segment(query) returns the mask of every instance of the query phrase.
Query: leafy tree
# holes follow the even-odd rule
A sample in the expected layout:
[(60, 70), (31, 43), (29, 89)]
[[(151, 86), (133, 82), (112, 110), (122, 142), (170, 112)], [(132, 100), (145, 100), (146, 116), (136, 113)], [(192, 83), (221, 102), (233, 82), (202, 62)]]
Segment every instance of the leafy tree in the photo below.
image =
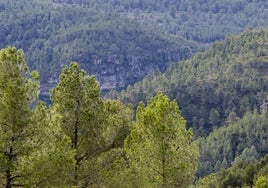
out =
[(37, 97), (39, 84), (38, 79), (38, 72), (30, 72), (25, 61), (23, 51), (10, 47), (0, 51), (0, 124), (0, 159), (1, 163), (0, 168), (0, 178), (3, 184), (6, 188), (10, 188), (14, 186), (24, 186), (21, 183), (22, 175), (20, 171), (21, 169), (19, 159), (27, 154), (30, 148), (27, 144), (26, 145), (29, 136), (27, 132), (31, 124), (31, 112), (30, 108)]
[(103, 104), (104, 104), (104, 119), (102, 131), (101, 135), (102, 135), (104, 142), (102, 148), (102, 152), (92, 160), (92, 163), (90, 171), (91, 179), (95, 178), (94, 183), (90, 186), (101, 187), (122, 187), (123, 183), (122, 181), (124, 176), (124, 155), (123, 146), (125, 138), (129, 134), (133, 116), (132, 109), (128, 106), (123, 105), (120, 101), (109, 100), (105, 100)]
[(28, 187), (61, 187), (70, 185), (69, 171), (73, 171), (75, 165), (74, 156), (75, 152), (69, 148), (71, 142), (70, 138), (66, 136), (63, 132), (61, 128), (61, 124), (62, 118), (56, 111), (57, 106), (54, 106), (48, 109), (44, 103), (41, 102), (34, 108), (31, 120), (31, 127), (28, 131), (29, 138), (25, 144), (30, 148), (30, 152), (28, 152), (28, 155), (21, 157), (19, 161), (22, 167), (22, 173), (24, 177), (23, 183)]
[(254, 188), (268, 188), (268, 176), (261, 176), (257, 178), (256, 185), (255, 184)]
[(191, 141), (192, 133), (190, 130), (186, 130), (186, 122), (180, 114), (177, 103), (175, 101), (171, 101), (161, 93), (159, 93), (150, 100), (146, 106), (142, 103), (139, 104), (136, 116), (136, 121), (133, 126), (133, 129), (125, 141), (125, 149), (130, 165), (133, 169), (132, 173), (136, 172), (136, 181), (138, 178), (140, 184), (142, 183), (144, 187), (185, 187), (191, 183), (194, 178), (194, 174), (197, 167), (198, 149), (196, 144)]
[(16, 187), (40, 187), (61, 186), (68, 185), (67, 173), (73, 168), (74, 164), (73, 160), (74, 152), (67, 147), (71, 140), (63, 135), (59, 123), (61, 120), (60, 114), (55, 113), (55, 107), (48, 110), (44, 103), (35, 104), (38, 97), (39, 89), (38, 73), (34, 71), (30, 72), (25, 61), (23, 51), (10, 47), (0, 51), (0, 112), (0, 184), (7, 188)]
[(75, 162), (75, 169), (70, 174), (72, 181), (72, 185), (82, 187), (91, 185), (96, 179), (94, 175), (94, 164), (96, 161), (98, 154), (106, 150), (105, 143), (106, 141), (103, 136), (103, 130), (105, 130), (104, 123), (105, 118), (103, 108), (103, 103), (100, 97), (100, 88), (94, 76), (87, 76), (85, 71), (80, 69), (80, 66), (76, 63), (72, 62), (69, 66), (65, 66), (59, 79), (60, 81), (58, 85), (51, 91), (51, 98), (53, 102), (53, 105), (58, 105), (57, 111), (62, 117), (62, 128), (65, 134), (70, 137), (71, 140), (70, 149), (76, 150), (74, 158)]
[(104, 103), (104, 115), (105, 113), (104, 122), (104, 127), (102, 133), (105, 140), (105, 145), (110, 147), (111, 148), (116, 148), (123, 147), (124, 141), (130, 132), (130, 126), (132, 122), (133, 114), (131, 107), (123, 105), (120, 101), (116, 100), (105, 100)]

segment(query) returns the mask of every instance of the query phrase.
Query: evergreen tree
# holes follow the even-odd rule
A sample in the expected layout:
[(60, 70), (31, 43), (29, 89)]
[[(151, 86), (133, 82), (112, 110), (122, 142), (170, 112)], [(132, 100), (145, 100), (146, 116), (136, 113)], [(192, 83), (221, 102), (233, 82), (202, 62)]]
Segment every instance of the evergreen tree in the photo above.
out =
[(264, 176), (261, 176), (257, 178), (256, 185), (255, 184), (254, 188), (268, 188), (268, 175)]
[(42, 187), (61, 186), (68, 185), (67, 172), (74, 167), (73, 157), (74, 152), (67, 147), (71, 140), (63, 135), (60, 126), (61, 119), (60, 115), (56, 113), (56, 107), (49, 109), (41, 102), (36, 105), (39, 88), (38, 73), (34, 71), (30, 72), (25, 61), (23, 51), (10, 47), (0, 51), (0, 142), (0, 184), (7, 188), (16, 187)]
[(30, 108), (38, 95), (38, 89), (39, 85), (37, 72), (30, 72), (25, 61), (23, 52), (12, 47), (10, 47), (0, 51), (0, 163), (1, 161), (0, 170), (0, 181), (6, 188), (10, 188), (14, 186), (24, 186), (22, 181), (23, 177), (20, 171), (21, 170), (19, 161), (21, 157), (27, 155), (30, 149), (26, 143), (29, 138), (27, 132), (30, 127), (31, 121), (31, 112)]
[(69, 172), (73, 170), (75, 165), (74, 156), (75, 152), (69, 148), (71, 142), (70, 138), (65, 135), (62, 130), (61, 125), (62, 118), (57, 112), (57, 106), (54, 106), (48, 109), (44, 103), (41, 102), (34, 108), (31, 120), (31, 127), (28, 131), (29, 138), (26, 143), (30, 150), (27, 155), (20, 158), (21, 170), (24, 177), (26, 177), (23, 181), (26, 187), (60, 187), (69, 186), (71, 182), (69, 176)]
[(94, 76), (88, 77), (85, 71), (80, 69), (79, 64), (72, 62), (70, 66), (66, 66), (63, 70), (59, 78), (60, 80), (59, 84), (51, 91), (51, 98), (53, 102), (53, 105), (58, 105), (57, 111), (62, 117), (62, 128), (65, 134), (70, 137), (71, 140), (70, 149), (76, 150), (74, 158), (76, 164), (74, 171), (69, 173), (72, 179), (72, 185), (80, 187), (88, 186), (92, 184), (90, 170), (92, 164), (93, 166), (95, 157), (103, 151), (105, 142), (102, 135), (103, 125), (103, 103), (100, 97), (100, 88)]
[(137, 174), (135, 174), (144, 187), (186, 187), (192, 182), (197, 167), (198, 155), (198, 148), (196, 144), (192, 142), (192, 133), (190, 130), (186, 130), (186, 122), (180, 114), (177, 103), (175, 101), (171, 101), (161, 93), (159, 93), (149, 101), (147, 107), (142, 103), (140, 103), (137, 110), (136, 121), (132, 130), (125, 142), (125, 148), (127, 156), (131, 166)]

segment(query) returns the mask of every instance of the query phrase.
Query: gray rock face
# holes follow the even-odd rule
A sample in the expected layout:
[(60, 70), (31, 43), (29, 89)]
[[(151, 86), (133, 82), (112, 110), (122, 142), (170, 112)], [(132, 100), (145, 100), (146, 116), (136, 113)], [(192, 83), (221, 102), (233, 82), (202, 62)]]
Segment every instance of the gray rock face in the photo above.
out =
[[(169, 66), (171, 62), (176, 62), (191, 56), (193, 52), (189, 47), (182, 48), (184, 49), (179, 48), (175, 49), (160, 49), (154, 54), (148, 54), (132, 55), (122, 56), (118, 54), (110, 54), (101, 57), (96, 55), (91, 55), (89, 59), (81, 59), (76, 62), (88, 62), (81, 64), (81, 67), (86, 70), (89, 75), (95, 75), (100, 84), (101, 90), (104, 92), (114, 89), (118, 90), (126, 88), (129, 85), (131, 85), (145, 77), (147, 75), (153, 73), (154, 70), (164, 71)], [(41, 88), (41, 92), (44, 96), (49, 94), (49, 89), (54, 86), (58, 83), (58, 76), (60, 73), (59, 68), (49, 79), (47, 83), (42, 84)]]
[[(159, 56), (156, 61), (150, 57), (139, 55), (130, 55), (124, 58), (120, 58), (118, 55), (114, 54), (103, 57), (97, 57), (95, 56), (91, 58), (93, 63), (89, 66), (94, 66), (93, 71), (88, 73), (96, 75), (97, 79), (100, 83), (101, 89), (103, 90), (120, 89), (125, 88), (129, 85), (134, 83), (140, 80), (148, 74), (150, 74), (155, 70), (164, 71), (168, 67), (171, 62), (176, 62), (180, 60), (191, 56), (192, 54), (191, 50), (186, 48), (182, 50), (176, 49), (157, 50), (157, 55)], [(85, 68), (88, 72), (86, 66)]]

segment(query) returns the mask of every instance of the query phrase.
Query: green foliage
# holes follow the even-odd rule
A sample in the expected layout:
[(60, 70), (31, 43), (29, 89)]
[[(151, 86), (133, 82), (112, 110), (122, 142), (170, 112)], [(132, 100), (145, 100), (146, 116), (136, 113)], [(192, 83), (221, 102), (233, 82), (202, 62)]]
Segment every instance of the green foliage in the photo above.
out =
[(52, 108), (49, 112), (43, 103), (33, 106), (38, 96), (38, 92), (39, 84), (37, 72), (30, 72), (24, 59), (23, 51), (10, 47), (0, 51), (0, 131), (0, 182), (4, 187), (9, 188), (17, 186), (22, 187), (40, 187), (59, 186), (68, 185), (66, 174), (74, 165), (72, 159), (74, 154), (71, 150), (67, 150), (67, 145), (70, 141), (66, 136), (62, 136), (58, 123), (60, 120), (59, 114), (55, 114)]
[(172, 99), (176, 99), (180, 105), (183, 117), (187, 120), (188, 126), (193, 127), (195, 134), (204, 136), (213, 130), (214, 127), (218, 127), (230, 121), (235, 121), (238, 117), (242, 117), (247, 111), (252, 111), (260, 106), (268, 95), (266, 88), (268, 83), (268, 65), (268, 53), (267, 49), (268, 35), (268, 30), (247, 30), (240, 35), (229, 37), (224, 41), (213, 44), (206, 52), (197, 54), (188, 60), (172, 64), (168, 70), (162, 74), (156, 74), (147, 76), (142, 81), (137, 83), (133, 86), (129, 86), (126, 90), (119, 93), (114, 92), (106, 94), (106, 97), (118, 98), (125, 103), (130, 103), (137, 107), (138, 102), (147, 100), (160, 90)]
[[(249, 164), (248, 162), (242, 161), (233, 165), (232, 167), (221, 171), (219, 173), (210, 175), (198, 181), (198, 185), (195, 187), (209, 188), (213, 187), (217, 188), (224, 187), (229, 187), (233, 188), (238, 187), (267, 187), (267, 177), (268, 157), (266, 154), (266, 156), (254, 163)], [(204, 182), (210, 182), (214, 184), (206, 183)], [(210, 176), (211, 177), (213, 178), (209, 180)]]
[(75, 168), (69, 172), (70, 179), (72, 179), (71, 185), (81, 187), (93, 185), (99, 185), (103, 183), (103, 178), (107, 175), (100, 172), (109, 167), (110, 163), (114, 160), (108, 156), (113, 153), (112, 149), (122, 147), (123, 145), (123, 141), (129, 133), (129, 126), (132, 119), (132, 111), (130, 108), (123, 105), (118, 101), (107, 100), (103, 101), (100, 97), (100, 87), (94, 76), (87, 76), (85, 71), (81, 69), (77, 63), (72, 62), (70, 65), (65, 67), (62, 72), (59, 83), (51, 92), (51, 97), (53, 104), (57, 107), (55, 111), (62, 116), (61, 127), (64, 132), (71, 140), (68, 148), (75, 151), (74, 162), (75, 160)]
[(185, 126), (186, 124), (185, 120), (181, 117), (176, 101), (169, 101), (169, 99), (161, 93), (158, 93), (155, 97), (150, 100), (146, 106), (142, 103), (140, 103), (137, 110), (136, 121), (130, 134), (125, 141), (125, 145), (126, 155), (130, 163), (130, 166), (137, 177), (136, 178), (140, 182), (135, 187), (185, 187), (193, 181), (194, 175), (197, 165), (198, 149), (196, 143), (191, 142), (192, 132), (187, 130)]
[(258, 177), (257, 181), (256, 182), (256, 186), (255, 184), (254, 188), (268, 188), (268, 175), (264, 176), (262, 176)]
[(27, 130), (29, 129), (30, 125), (31, 112), (29, 108), (33, 101), (33, 100), (37, 98), (38, 80), (35, 78), (31, 77), (30, 73), (24, 59), (24, 55), (22, 51), (9, 47), (0, 51), (0, 110), (0, 159), (1, 163), (0, 170), (0, 178), (6, 182), (2, 183), (8, 188), (14, 184), (20, 184), (21, 175), (18, 161), (16, 160), (27, 154), (29, 148), (23, 144), (28, 139)]
[(35, 108), (33, 112), (31, 129), (28, 131), (29, 139), (24, 144), (31, 147), (30, 152), (19, 160), (22, 165), (23, 170), (22, 171), (24, 176), (29, 178), (24, 180), (24, 184), (31, 187), (52, 187), (50, 186), (61, 187), (67, 186), (70, 184), (69, 173), (70, 171), (74, 171), (75, 163), (74, 159), (75, 151), (68, 149), (71, 142), (70, 138), (65, 135), (62, 130), (60, 126), (61, 121), (61, 117), (56, 111), (56, 107), (48, 109), (45, 104), (40, 102)]
[(77, 186), (85, 186), (89, 183), (86, 174), (88, 173), (91, 159), (100, 152), (103, 145), (103, 138), (101, 137), (102, 121), (102, 111), (103, 105), (99, 95), (100, 93), (99, 85), (96, 81), (95, 77), (86, 77), (86, 72), (80, 69), (79, 65), (74, 62), (64, 68), (60, 77), (60, 82), (51, 92), (51, 98), (54, 105), (58, 105), (57, 111), (62, 117), (62, 121), (61, 126), (65, 134), (70, 137), (71, 141), (69, 148), (75, 150), (75, 154), (74, 159), (76, 163), (74, 173), (70, 173), (73, 180), (72, 185)]
[(221, 169), (226, 168), (236, 163), (243, 162), (251, 163), (256, 161), (265, 154), (267, 153), (267, 146), (268, 138), (267, 129), (268, 119), (265, 114), (258, 114), (257, 112), (251, 113), (248, 112), (242, 119), (238, 120), (234, 123), (228, 125), (213, 131), (209, 136), (204, 139), (199, 139), (200, 145), (200, 152), (199, 167), (197, 175), (202, 176), (206, 175), (212, 172), (216, 172)]
[(128, 106), (123, 105), (120, 101), (109, 100), (105, 100), (104, 103), (104, 111), (105, 117), (104, 128), (102, 131), (103, 136), (105, 139), (106, 145), (110, 146), (112, 148), (116, 148), (123, 147), (124, 141), (124, 140), (130, 132), (130, 125), (132, 121), (133, 117), (133, 113), (131, 108)]

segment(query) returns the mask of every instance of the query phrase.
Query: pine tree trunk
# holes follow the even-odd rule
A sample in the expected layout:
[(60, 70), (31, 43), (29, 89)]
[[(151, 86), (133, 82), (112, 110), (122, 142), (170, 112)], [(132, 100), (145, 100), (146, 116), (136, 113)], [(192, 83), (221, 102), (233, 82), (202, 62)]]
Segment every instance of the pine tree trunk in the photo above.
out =
[(9, 166), (8, 169), (5, 171), (6, 175), (6, 181), (5, 188), (11, 188), (11, 183), (12, 181), (11, 174)]
[[(11, 164), (14, 157), (13, 153), (13, 149), (14, 148), (10, 147), (8, 152), (5, 153), (5, 154), (8, 159), (8, 166), (5, 172), (6, 182), (5, 184), (5, 188), (11, 188), (12, 182), (12, 176), (11, 172), (10, 165)], [(13, 139), (12, 140), (13, 142)]]

